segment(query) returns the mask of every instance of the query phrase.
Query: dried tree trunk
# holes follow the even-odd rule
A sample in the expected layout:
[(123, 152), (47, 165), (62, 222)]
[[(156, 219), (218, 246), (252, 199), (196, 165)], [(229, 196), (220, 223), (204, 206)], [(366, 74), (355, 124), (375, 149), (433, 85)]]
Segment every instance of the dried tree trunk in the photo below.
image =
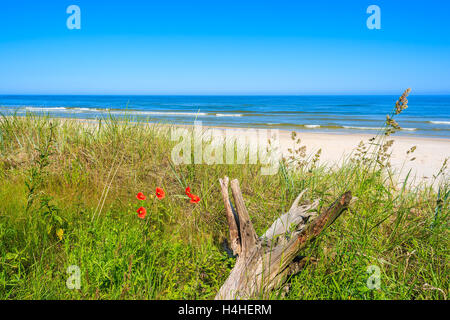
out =
[(257, 236), (244, 203), (238, 180), (231, 180), (231, 189), (236, 209), (235, 211), (228, 195), (228, 176), (223, 179), (219, 179), (230, 232), (230, 247), (238, 257), (236, 263), (229, 276), (217, 294), (215, 299), (248, 299), (254, 297), (259, 297), (283, 284), (287, 277), (300, 271), (307, 260), (293, 261), (296, 256), (304, 249), (347, 208), (352, 197), (349, 191), (345, 193), (328, 208), (315, 218), (311, 223), (307, 224), (308, 220), (312, 220), (312, 216), (316, 216), (313, 211), (317, 208), (319, 201), (317, 200), (310, 204), (298, 206), (304, 191), (297, 197), (289, 211), (276, 220), (268, 230), (261, 237)]

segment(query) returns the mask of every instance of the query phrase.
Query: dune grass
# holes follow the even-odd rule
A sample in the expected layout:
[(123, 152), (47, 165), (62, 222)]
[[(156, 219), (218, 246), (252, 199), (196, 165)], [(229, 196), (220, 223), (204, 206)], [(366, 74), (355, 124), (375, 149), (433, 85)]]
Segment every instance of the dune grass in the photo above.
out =
[[(448, 252), (449, 245), (448, 186), (444, 180), (438, 192), (430, 187), (416, 188), (406, 182), (400, 187), (390, 179), (385, 136), (381, 138), (372, 153), (368, 141), (338, 168), (332, 169), (317, 165), (314, 159), (299, 161), (301, 151), (283, 161), (277, 175), (261, 176), (259, 165), (172, 165), (170, 155), (175, 142), (156, 125), (109, 118), (99, 122), (61, 120), (29, 114), (25, 117), (3, 117), (0, 121), (0, 299), (212, 299), (228, 275), (235, 261), (223, 248), (228, 232), (218, 180), (225, 175), (239, 179), (244, 197), (257, 233), (262, 234), (278, 216), (288, 209), (299, 192), (307, 188), (306, 200), (322, 199), (321, 206), (328, 205), (345, 190), (350, 190), (357, 199), (345, 213), (303, 255), (315, 257), (316, 261), (290, 279), (290, 289), (286, 295), (275, 292), (266, 298), (276, 299), (447, 299), (449, 279)], [(81, 289), (68, 290), (66, 283), (69, 276), (66, 271), (71, 264), (80, 267)], [(370, 289), (367, 285), (370, 265), (380, 269), (380, 289)], [(148, 212), (145, 219), (138, 219), (136, 209), (143, 204), (135, 197), (139, 191), (148, 196), (144, 204)], [(190, 203), (185, 193), (186, 185), (202, 199), (198, 204)], [(164, 188), (166, 195), (162, 201), (152, 196), (156, 187)]]

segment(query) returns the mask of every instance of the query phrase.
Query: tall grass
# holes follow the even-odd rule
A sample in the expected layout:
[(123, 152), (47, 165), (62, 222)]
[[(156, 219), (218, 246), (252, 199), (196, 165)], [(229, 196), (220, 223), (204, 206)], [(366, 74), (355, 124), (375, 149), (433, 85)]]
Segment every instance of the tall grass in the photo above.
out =
[[(2, 117), (0, 125), (0, 299), (212, 299), (233, 266), (235, 260), (223, 249), (228, 231), (217, 179), (226, 175), (240, 180), (245, 200), (257, 233), (262, 234), (279, 215), (287, 210), (298, 193), (307, 188), (306, 199), (322, 198), (321, 206), (327, 205), (345, 190), (350, 189), (357, 199), (350, 208), (304, 255), (315, 257), (315, 261), (289, 280), (290, 288), (284, 299), (446, 299), (448, 295), (449, 272), (448, 263), (449, 234), (448, 203), (449, 188), (445, 180), (437, 192), (431, 187), (416, 188), (407, 181), (399, 188), (392, 178), (385, 129), (376, 139), (364, 143), (338, 168), (331, 169), (318, 164), (319, 154), (309, 158), (300, 151), (293, 150), (293, 158), (284, 160), (276, 176), (261, 176), (259, 165), (173, 165), (169, 159), (173, 145), (167, 131), (156, 125), (110, 117), (99, 122), (88, 122), (52, 119), (46, 116), (30, 114), (24, 117)], [(135, 195), (139, 190), (150, 196), (156, 187), (163, 187), (167, 197), (161, 200), (150, 197), (146, 202), (147, 217), (143, 220), (137, 218), (136, 210), (140, 204)], [(75, 264), (81, 269), (81, 290), (68, 290), (66, 268)], [(381, 289), (369, 289), (367, 268), (372, 265), (380, 267)], [(190, 204), (183, 190), (188, 185), (202, 200), (197, 204)], [(281, 294), (275, 293), (271, 298), (281, 298)]]

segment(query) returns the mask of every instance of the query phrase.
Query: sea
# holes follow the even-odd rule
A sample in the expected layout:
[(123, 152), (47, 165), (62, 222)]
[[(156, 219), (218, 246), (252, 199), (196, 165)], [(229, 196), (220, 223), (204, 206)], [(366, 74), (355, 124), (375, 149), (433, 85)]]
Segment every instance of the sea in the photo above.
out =
[[(28, 114), (47, 115), (53, 117), (87, 119), (127, 118), (132, 121), (142, 120), (154, 123), (177, 124), (192, 124), (196, 121), (201, 121), (204, 126), (213, 126), (267, 128), (312, 132), (343, 133), (374, 133), (383, 126), (387, 114), (391, 113), (399, 96), (389, 95), (309, 95), (287, 96), (231, 96), (157, 95), (148, 96), (138, 95), (0, 95), (0, 114), (6, 116), (15, 114), (21, 116)], [(395, 118), (402, 128), (396, 135), (429, 137), (450, 139), (450, 95), (410, 95), (408, 108)]]

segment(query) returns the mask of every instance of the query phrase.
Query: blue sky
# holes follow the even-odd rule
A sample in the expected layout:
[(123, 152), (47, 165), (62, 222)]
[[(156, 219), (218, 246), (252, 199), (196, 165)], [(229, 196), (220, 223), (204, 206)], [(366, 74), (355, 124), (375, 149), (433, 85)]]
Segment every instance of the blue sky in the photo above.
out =
[[(450, 2), (442, 0), (412, 1), (401, 0), (291, 1), (199, 0), (179, 1), (168, 0), (152, 1), (133, 0), (121, 1), (70, 0), (46, 1), (2, 0), (0, 4), (0, 94), (388, 94), (401, 92), (411, 86), (416, 94), (450, 94)], [(367, 7), (374, 4), (381, 8), (381, 30), (370, 30), (366, 27)], [(73, 3), (81, 8), (81, 30), (68, 30), (66, 8)]]

